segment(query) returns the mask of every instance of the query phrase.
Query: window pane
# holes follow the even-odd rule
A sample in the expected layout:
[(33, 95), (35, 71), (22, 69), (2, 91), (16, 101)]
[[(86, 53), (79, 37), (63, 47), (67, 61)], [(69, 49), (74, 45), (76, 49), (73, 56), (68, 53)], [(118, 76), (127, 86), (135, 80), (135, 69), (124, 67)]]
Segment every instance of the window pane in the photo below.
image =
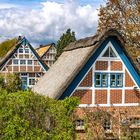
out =
[(13, 64), (18, 64), (18, 60), (13, 60)]
[(20, 64), (23, 65), (27, 64), (26, 63), (26, 61), (24, 60), (20, 60)]
[(84, 126), (84, 120), (76, 120), (76, 126)]
[(109, 57), (109, 47), (103, 55), (103, 57)]
[(116, 55), (110, 46), (110, 57), (116, 57)]
[(104, 124), (103, 128), (104, 126), (104, 130), (110, 130), (111, 128), (111, 121), (110, 120), (106, 120), (105, 119)]
[(25, 53), (29, 53), (29, 49), (25, 49)]
[(111, 80), (109, 81), (112, 83), (110, 83), (112, 87), (115, 87), (116, 85), (116, 81), (115, 74), (111, 74), (110, 76)]
[(123, 82), (122, 75), (123, 74), (118, 74), (117, 77), (117, 86), (120, 87), (122, 86), (122, 80)]
[(102, 86), (107, 86), (108, 84), (107, 85), (108, 79), (108, 75), (106, 74), (102, 74)]
[(29, 85), (35, 85), (35, 79), (29, 79)]
[(96, 84), (94, 85), (99, 86), (101, 86), (101, 82), (100, 78), (101, 80), (101, 75), (100, 74), (96, 74), (95, 79)]
[(32, 65), (32, 60), (28, 60), (28, 65)]
[(23, 53), (23, 49), (19, 49), (19, 53)]

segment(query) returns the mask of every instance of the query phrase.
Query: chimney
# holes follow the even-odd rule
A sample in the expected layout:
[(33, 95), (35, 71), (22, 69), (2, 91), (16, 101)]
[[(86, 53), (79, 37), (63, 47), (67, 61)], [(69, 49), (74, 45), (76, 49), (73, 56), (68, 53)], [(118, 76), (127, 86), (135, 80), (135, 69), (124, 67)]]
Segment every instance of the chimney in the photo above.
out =
[(18, 36), (18, 37), (19, 42), (22, 38), (22, 36)]

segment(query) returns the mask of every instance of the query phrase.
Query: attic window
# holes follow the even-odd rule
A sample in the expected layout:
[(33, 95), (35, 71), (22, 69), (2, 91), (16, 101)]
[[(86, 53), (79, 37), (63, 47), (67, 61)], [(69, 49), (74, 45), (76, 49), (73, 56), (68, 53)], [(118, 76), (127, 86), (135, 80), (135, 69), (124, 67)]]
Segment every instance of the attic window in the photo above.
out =
[(26, 48), (25, 51), (25, 53), (29, 53), (29, 49)]
[(109, 46), (105, 52), (102, 57), (117, 57), (115, 53), (110, 46)]
[(19, 53), (23, 53), (23, 49), (21, 47), (19, 50)]

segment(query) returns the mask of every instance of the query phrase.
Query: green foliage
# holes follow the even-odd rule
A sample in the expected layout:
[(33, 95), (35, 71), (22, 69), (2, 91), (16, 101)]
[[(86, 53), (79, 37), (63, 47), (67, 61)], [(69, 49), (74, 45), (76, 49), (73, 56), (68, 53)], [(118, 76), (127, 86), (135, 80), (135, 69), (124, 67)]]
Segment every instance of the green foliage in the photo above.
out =
[(15, 39), (7, 40), (5, 41), (0, 44), (0, 58), (4, 57), (11, 48), (16, 44), (17, 40), (18, 39), (13, 38)]
[(0, 77), (0, 88), (4, 88), (5, 82), (4, 83), (4, 78), (1, 74)]
[(9, 92), (16, 92), (16, 91), (21, 89), (21, 81), (20, 77), (18, 73), (13, 73), (15, 74), (8, 74), (6, 78), (5, 89)]
[(6, 75), (0, 75), (0, 87), (5, 89), (9, 92), (15, 92), (21, 89), (21, 81), (20, 77), (18, 73), (15, 73), (13, 74), (10, 73)]
[(66, 46), (72, 42), (76, 41), (75, 32), (71, 31), (71, 29), (67, 29), (66, 33), (63, 33), (63, 34), (60, 38), (57, 43), (57, 57), (59, 57), (63, 51), (63, 50)]
[(13, 93), (9, 93), (5, 90), (0, 89), (0, 139), (3, 140), (14, 140), (18, 139), (27, 140), (51, 140), (64, 140), (71, 140), (73, 135), (73, 124), (71, 120), (71, 114), (76, 106), (78, 105), (78, 103), (77, 99), (72, 98), (66, 99), (62, 101), (58, 101), (39, 95), (33, 93), (28, 91), (20, 91)]

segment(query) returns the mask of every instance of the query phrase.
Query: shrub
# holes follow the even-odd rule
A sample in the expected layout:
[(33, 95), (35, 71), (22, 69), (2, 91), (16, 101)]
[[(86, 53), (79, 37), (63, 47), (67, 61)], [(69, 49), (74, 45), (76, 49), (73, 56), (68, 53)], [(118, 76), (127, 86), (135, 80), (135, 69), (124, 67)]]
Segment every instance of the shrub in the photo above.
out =
[(1, 140), (18, 139), (23, 139), (29, 140), (27, 139), (48, 140), (56, 140), (60, 139), (71, 140), (73, 136), (73, 124), (70, 117), (73, 111), (78, 104), (78, 103), (77, 99), (73, 98), (68, 98), (62, 101), (58, 101), (42, 96), (33, 93), (28, 91), (19, 91), (14, 93), (10, 93), (10, 94), (5, 90), (0, 90), (0, 138)]
[(15, 92), (21, 89), (21, 80), (18, 73), (13, 74), (9, 73), (8, 74), (4, 76), (5, 75), (0, 75), (0, 87), (5, 89), (9, 92)]
[(21, 81), (20, 77), (18, 73), (13, 73), (15, 74), (8, 74), (6, 78), (5, 89), (9, 92), (15, 92), (21, 89)]

